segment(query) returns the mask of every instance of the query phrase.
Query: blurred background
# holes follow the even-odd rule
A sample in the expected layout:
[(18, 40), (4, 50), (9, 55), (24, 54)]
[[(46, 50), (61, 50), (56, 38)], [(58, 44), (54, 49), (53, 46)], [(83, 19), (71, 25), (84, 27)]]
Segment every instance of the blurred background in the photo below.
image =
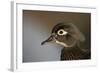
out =
[(68, 12), (60, 12), (44, 11), (35, 11), (27, 10), (23, 10), (23, 62), (33, 62), (50, 61), (60, 61), (60, 58), (61, 50), (63, 47), (59, 45), (53, 43), (49, 43), (42, 46), (41, 47), (41, 42), (48, 38), (50, 35), (51, 31), (54, 26), (55, 25), (60, 22), (69, 22), (75, 24), (84, 35), (86, 39), (86, 40), (81, 46), (86, 49), (90, 49), (91, 43), (91, 22), (90, 24), (91, 20), (91, 14), (89, 13), (84, 13)]

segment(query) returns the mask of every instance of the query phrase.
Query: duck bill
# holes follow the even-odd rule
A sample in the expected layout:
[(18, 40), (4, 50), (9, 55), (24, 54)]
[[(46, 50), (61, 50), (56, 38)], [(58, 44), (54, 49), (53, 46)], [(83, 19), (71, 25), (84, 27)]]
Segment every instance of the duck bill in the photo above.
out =
[(43, 44), (53, 41), (54, 36), (52, 34), (48, 39), (42, 42), (41, 45), (45, 45)]

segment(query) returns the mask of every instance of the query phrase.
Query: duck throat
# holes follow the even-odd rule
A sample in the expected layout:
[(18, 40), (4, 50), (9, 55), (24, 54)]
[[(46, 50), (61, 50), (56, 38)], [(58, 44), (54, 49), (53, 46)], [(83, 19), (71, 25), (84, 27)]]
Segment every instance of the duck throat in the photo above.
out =
[(56, 43), (61, 45), (65, 47), (68, 47), (68, 45), (64, 43), (57, 40), (56, 39)]

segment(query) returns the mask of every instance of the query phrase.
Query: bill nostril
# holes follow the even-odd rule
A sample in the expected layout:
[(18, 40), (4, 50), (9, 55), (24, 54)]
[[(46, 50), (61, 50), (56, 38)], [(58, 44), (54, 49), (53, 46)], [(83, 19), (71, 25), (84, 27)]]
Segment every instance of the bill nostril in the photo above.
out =
[(41, 43), (41, 45), (43, 45), (48, 42), (50, 42), (54, 40), (54, 35), (51, 35), (50, 37)]

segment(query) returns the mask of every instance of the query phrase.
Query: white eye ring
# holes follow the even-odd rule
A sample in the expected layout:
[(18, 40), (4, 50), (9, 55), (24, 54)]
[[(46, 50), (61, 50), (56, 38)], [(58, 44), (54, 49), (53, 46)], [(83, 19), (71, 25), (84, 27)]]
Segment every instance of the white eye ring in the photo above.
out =
[(59, 35), (65, 35), (69, 32), (67, 32), (62, 29), (61, 29), (56, 33)]

